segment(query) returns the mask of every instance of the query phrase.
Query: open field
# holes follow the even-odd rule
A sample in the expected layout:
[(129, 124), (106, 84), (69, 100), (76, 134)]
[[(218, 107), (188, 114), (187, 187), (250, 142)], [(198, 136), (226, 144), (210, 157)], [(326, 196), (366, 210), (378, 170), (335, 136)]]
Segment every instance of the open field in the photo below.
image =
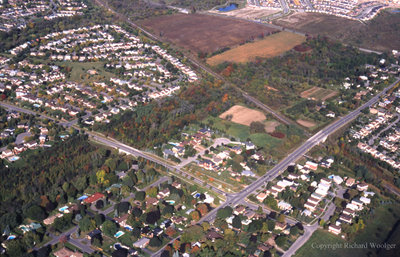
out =
[(251, 61), (258, 57), (264, 57), (268, 58), (278, 56), (290, 50), (295, 46), (305, 41), (305, 37), (300, 35), (289, 32), (280, 32), (264, 38), (264, 39), (254, 42), (245, 44), (229, 50), (220, 54), (214, 56), (208, 59), (207, 62), (210, 65), (216, 65), (225, 62), (225, 61), (230, 62), (242, 63)]
[(235, 105), (225, 112), (218, 116), (222, 119), (227, 119), (227, 117), (231, 116), (233, 117), (229, 120), (235, 123), (236, 123), (248, 126), (253, 122), (261, 122), (265, 120), (266, 120), (266, 116), (261, 111), (250, 109), (246, 107), (238, 105)]
[[(104, 78), (108, 79), (113, 76), (115, 76), (115, 75), (111, 73), (106, 71), (104, 68), (104, 62), (59, 62), (58, 65), (68, 66), (72, 68), (70, 75), (70, 79), (71, 81), (82, 82), (87, 82), (85, 83), (100, 81), (98, 80), (103, 80)], [(87, 70), (96, 70), (98, 74), (92, 75), (88, 74)]]
[(315, 126), (317, 124), (310, 121), (298, 119), (299, 120), (296, 120), (297, 123), (307, 128), (311, 128)]
[(311, 13), (302, 13), (298, 12), (278, 20), (274, 22), (275, 24), (313, 35), (320, 35), (327, 36), (334, 39), (337, 39), (347, 44), (355, 45), (370, 49), (381, 51), (390, 51), (393, 49), (400, 49), (400, 33), (397, 32), (400, 30), (400, 13), (393, 12), (390, 10), (385, 10), (372, 20), (364, 23), (357, 21), (350, 20), (330, 15)]
[(277, 30), (252, 22), (211, 15), (197, 14), (173, 14), (175, 15), (162, 16), (144, 20), (141, 24), (149, 29), (162, 38), (179, 46), (198, 53), (211, 53), (229, 47), (241, 44), (260, 36), (269, 34)]
[(269, 121), (265, 122), (265, 130), (267, 133), (271, 133), (275, 131), (276, 127), (277, 127), (281, 124), (277, 121)]
[(275, 10), (260, 8), (252, 6), (246, 6), (246, 7), (238, 9), (233, 10), (228, 12), (210, 11), (212, 13), (216, 13), (239, 18), (253, 20), (267, 17), (275, 13), (279, 12), (279, 10)]
[(315, 100), (320, 100), (324, 101), (336, 95), (338, 93), (335, 91), (318, 87), (313, 87), (309, 89), (302, 92), (300, 95), (303, 98)]
[[(339, 256), (343, 257), (366, 256), (397, 256), (388, 254), (392, 251), (381, 249), (379, 253), (376, 252), (377, 249), (372, 249), (369, 244), (372, 243), (379, 244), (384, 242), (393, 243), (391, 237), (388, 238), (393, 228), (399, 219), (398, 213), (400, 210), (400, 206), (397, 204), (385, 204), (381, 205), (375, 209), (374, 214), (365, 221), (365, 229), (355, 236), (354, 240), (348, 242), (326, 231), (317, 230), (305, 244), (296, 252), (295, 257), (318, 257), (332, 257)], [(366, 244), (370, 247), (364, 248), (345, 248), (344, 245), (345, 242), (350, 243)], [(333, 245), (337, 243), (343, 245), (335, 250), (329, 249), (322, 249), (317, 247), (320, 245)], [(396, 233), (391, 234), (395, 237)]]

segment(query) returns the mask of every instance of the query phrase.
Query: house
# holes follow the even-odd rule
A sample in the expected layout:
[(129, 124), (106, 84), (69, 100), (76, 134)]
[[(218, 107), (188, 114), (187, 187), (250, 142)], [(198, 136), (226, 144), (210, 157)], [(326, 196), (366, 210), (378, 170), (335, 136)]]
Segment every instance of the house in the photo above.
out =
[(172, 186), (176, 188), (176, 189), (180, 189), (181, 187), (181, 183), (175, 181), (170, 185)]
[(368, 190), (368, 184), (364, 183), (361, 183), (357, 185), (357, 190), (360, 191), (364, 191)]
[(93, 238), (97, 237), (103, 233), (98, 229), (96, 229), (88, 233), (86, 237), (87, 237), (88, 240), (92, 240)]
[(348, 178), (346, 181), (346, 186), (351, 187), (354, 185), (355, 181), (355, 179), (353, 178)]
[(350, 224), (352, 223), (352, 217), (348, 215), (344, 214), (341, 214), (339, 218), (339, 220), (343, 221)]
[(138, 248), (144, 248), (149, 244), (150, 240), (149, 238), (144, 237), (140, 239), (134, 243), (133, 242), (133, 247)]
[(126, 223), (129, 216), (129, 214), (127, 213), (121, 216), (122, 217), (114, 218), (114, 219), (121, 227), (125, 227), (127, 225)]
[(171, 219), (172, 223), (177, 224), (183, 224), (183, 222), (187, 220), (185, 217), (179, 216), (173, 216)]
[(274, 229), (277, 230), (284, 230), (286, 228), (286, 224), (284, 223), (276, 222), (275, 227)]
[(146, 199), (146, 207), (148, 207), (152, 205), (154, 206), (158, 204), (159, 200), (158, 199), (153, 197), (150, 197)]
[(333, 225), (333, 224), (328, 227), (328, 231), (336, 235), (339, 235), (341, 232), (341, 227), (339, 226)]
[(300, 177), (300, 175), (291, 173), (288, 175), (288, 179), (295, 180), (299, 179)]
[(282, 210), (291, 210), (292, 208), (291, 204), (290, 204), (286, 202), (281, 200), (278, 204), (278, 208)]
[(314, 212), (317, 206), (317, 204), (309, 203), (311, 202), (306, 202), (304, 205), (305, 208), (313, 212), (313, 210)]
[(169, 188), (165, 188), (165, 189), (161, 191), (157, 194), (157, 198), (159, 199), (163, 198), (162, 199), (169, 196), (170, 195), (170, 191)]
[(235, 215), (243, 214), (245, 210), (245, 207), (242, 205), (240, 205), (236, 207), (233, 212)]
[(59, 250), (53, 253), (54, 256), (59, 257), (83, 257), (83, 254), (78, 252), (74, 252), (64, 247)]
[(55, 219), (63, 216), (63, 214), (59, 213), (56, 214), (51, 216), (50, 216), (47, 218), (43, 220), (43, 223), (46, 225), (50, 225), (54, 223)]
[(104, 198), (105, 197), (104, 194), (98, 192), (89, 197), (83, 200), (85, 203), (90, 204), (94, 203), (95, 202), (100, 199)]
[(28, 142), (24, 144), (26, 148), (27, 147), (29, 149), (33, 149), (34, 148), (38, 146), (36, 145), (38, 145), (36, 141), (32, 141)]
[(218, 233), (215, 231), (212, 230), (210, 231), (206, 234), (206, 237), (207, 239), (212, 241), (213, 242), (217, 239), (223, 239), (223, 236)]
[(363, 196), (362, 196), (359, 198), (360, 202), (361, 202), (367, 205), (371, 203), (371, 199)]
[(339, 184), (343, 183), (343, 179), (339, 176), (335, 175), (334, 177), (333, 175), (333, 180), (336, 184), (341, 185)]
[(1, 158), (6, 158), (10, 157), (14, 155), (13, 151), (9, 149), (5, 150), (4, 150), (1, 155)]
[(347, 208), (346, 207), (343, 211), (343, 214), (354, 217), (355, 215), (355, 211), (351, 209)]
[(273, 189), (270, 189), (266, 191), (267, 195), (271, 195), (275, 198), (278, 197), (279, 192)]
[(251, 150), (255, 149), (255, 145), (251, 142), (245, 142), (244, 144), (246, 148), (246, 150)]
[(307, 161), (305, 165), (305, 167), (306, 167), (314, 171), (316, 171), (318, 167), (318, 164), (310, 161)]
[(274, 247), (269, 244), (263, 244), (265, 243), (258, 245), (257, 249), (263, 252), (268, 251)]
[(259, 202), (263, 202), (267, 196), (267, 194), (262, 192), (260, 193), (256, 196), (256, 197)]

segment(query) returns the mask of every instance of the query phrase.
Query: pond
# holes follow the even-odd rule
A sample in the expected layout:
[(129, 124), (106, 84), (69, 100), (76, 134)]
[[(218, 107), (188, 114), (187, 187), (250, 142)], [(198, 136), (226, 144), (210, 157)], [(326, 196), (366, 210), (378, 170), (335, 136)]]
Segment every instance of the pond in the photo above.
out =
[(238, 8), (238, 5), (234, 3), (231, 4), (225, 7), (217, 9), (219, 10), (217, 11), (224, 12), (228, 12), (234, 10)]

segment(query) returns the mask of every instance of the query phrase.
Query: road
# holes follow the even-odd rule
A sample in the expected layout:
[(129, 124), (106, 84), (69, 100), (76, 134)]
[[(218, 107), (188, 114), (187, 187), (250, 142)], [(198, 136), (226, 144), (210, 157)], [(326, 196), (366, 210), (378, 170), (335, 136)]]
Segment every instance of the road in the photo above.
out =
[[(395, 82), (373, 97), (368, 101), (358, 108), (345, 116), (340, 118), (320, 131), (310, 138), (293, 152), (290, 154), (262, 177), (250, 185), (240, 192), (228, 197), (226, 201), (218, 207), (209, 212), (209, 213), (200, 219), (198, 223), (201, 223), (205, 221), (210, 222), (214, 220), (219, 209), (224, 208), (227, 206), (235, 206), (266, 183), (274, 179), (288, 167), (292, 163), (294, 163), (312, 148), (320, 143), (325, 141), (327, 137), (342, 127), (348, 124), (361, 114), (362, 110), (369, 107), (377, 102), (383, 94), (400, 82), (399, 77)], [(311, 227), (305, 236), (297, 242), (295, 247), (292, 248), (296, 250), (304, 244), (316, 229), (316, 228)], [(325, 214), (324, 218), (330, 214), (332, 206), (329, 207)], [(153, 256), (159, 256), (163, 250), (161, 248), (160, 251), (156, 252)], [(290, 252), (285, 253), (290, 255)]]
[[(292, 163), (294, 163), (312, 148), (325, 140), (330, 135), (359, 116), (362, 110), (369, 107), (377, 102), (383, 94), (400, 82), (399, 77), (395, 82), (373, 97), (367, 102), (355, 110), (345, 116), (340, 118), (317, 133), (311, 137), (304, 143), (280, 162), (263, 176), (238, 193), (232, 194), (227, 194), (223, 191), (210, 185), (207, 186), (216, 192), (227, 196), (227, 201), (211, 211), (205, 216), (200, 219), (199, 224), (205, 221), (209, 222), (215, 219), (218, 210), (227, 206), (235, 206), (266, 183), (274, 179)], [(184, 173), (193, 178), (194, 182), (201, 184), (203, 182), (194, 176), (181, 170), (170, 164), (149, 154), (124, 144), (116, 140), (102, 137), (92, 132), (88, 132), (92, 139), (119, 150), (123, 152), (147, 159), (158, 164), (162, 165), (168, 169), (173, 170), (177, 172)], [(1, 102), (0, 105), (6, 108), (27, 113), (36, 114), (35, 112)]]

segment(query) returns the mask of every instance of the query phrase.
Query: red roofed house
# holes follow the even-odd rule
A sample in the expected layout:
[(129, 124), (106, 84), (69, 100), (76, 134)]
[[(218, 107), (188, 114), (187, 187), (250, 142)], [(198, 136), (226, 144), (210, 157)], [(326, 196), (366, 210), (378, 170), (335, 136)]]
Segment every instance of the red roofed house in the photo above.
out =
[(85, 199), (84, 200), (85, 203), (91, 204), (95, 202), (100, 199), (101, 199), (105, 197), (102, 193), (98, 193), (98, 192), (89, 197)]

